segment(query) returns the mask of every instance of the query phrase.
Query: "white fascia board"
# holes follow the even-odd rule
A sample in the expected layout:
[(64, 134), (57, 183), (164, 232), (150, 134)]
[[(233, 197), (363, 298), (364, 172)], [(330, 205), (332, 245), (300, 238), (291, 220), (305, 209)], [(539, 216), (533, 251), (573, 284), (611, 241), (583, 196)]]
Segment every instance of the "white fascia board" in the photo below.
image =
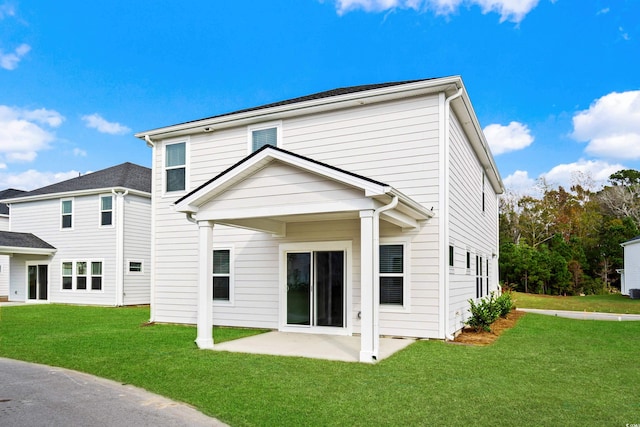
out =
[(204, 132), (206, 127), (208, 132), (224, 128), (244, 125), (258, 121), (281, 119), (302, 114), (310, 114), (353, 106), (374, 103), (415, 96), (431, 94), (449, 90), (462, 85), (462, 79), (458, 76), (447, 77), (385, 87), (340, 95), (330, 96), (322, 98), (249, 111), (215, 117), (136, 133), (134, 136), (143, 140), (147, 137), (161, 139), (200, 132)]
[(19, 203), (44, 200), (67, 198), (84, 196), (89, 195), (109, 193), (113, 190), (117, 192), (121, 192), (128, 191), (128, 195), (135, 195), (148, 198), (151, 198), (151, 193), (145, 192), (124, 187), (109, 187), (105, 188), (91, 189), (84, 190), (64, 192), (44, 194), (0, 200), (0, 203), (4, 203), (8, 205)]
[(37, 255), (52, 255), (56, 253), (58, 249), (36, 248), (14, 247), (4, 246), (0, 246), (0, 254), (14, 254)]
[(399, 201), (399, 205), (395, 210), (401, 209), (405, 210), (408, 215), (417, 220), (426, 220), (430, 219), (434, 216), (434, 212), (397, 190), (392, 188), (387, 194), (393, 196), (397, 196)]

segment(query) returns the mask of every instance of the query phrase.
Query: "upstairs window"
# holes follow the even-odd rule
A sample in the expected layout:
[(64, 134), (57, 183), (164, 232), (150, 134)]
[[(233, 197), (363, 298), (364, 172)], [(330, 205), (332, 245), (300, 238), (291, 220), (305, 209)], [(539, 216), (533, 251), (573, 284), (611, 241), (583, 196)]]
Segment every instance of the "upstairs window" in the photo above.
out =
[(403, 305), (404, 301), (404, 246), (401, 244), (386, 244), (380, 246), (379, 250), (380, 254), (379, 258), (380, 288), (380, 304), (399, 305)]
[(72, 219), (73, 215), (73, 200), (61, 200), (61, 229), (71, 229), (73, 223)]
[(100, 226), (109, 226), (113, 224), (113, 198), (110, 194), (106, 196), (100, 196)]
[(165, 176), (166, 192), (184, 191), (186, 188), (186, 145), (185, 141), (180, 143), (168, 144), (165, 148)]
[(254, 126), (250, 126), (248, 130), (249, 142), (249, 152), (252, 153), (267, 145), (278, 147), (281, 145), (281, 126), (280, 122), (275, 122)]

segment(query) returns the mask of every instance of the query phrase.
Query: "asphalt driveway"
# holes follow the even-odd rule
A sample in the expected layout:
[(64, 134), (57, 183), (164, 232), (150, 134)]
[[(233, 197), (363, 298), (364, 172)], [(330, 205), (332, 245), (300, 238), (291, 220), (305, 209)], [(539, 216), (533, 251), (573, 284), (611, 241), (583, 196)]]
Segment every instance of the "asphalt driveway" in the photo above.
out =
[(201, 426), (226, 426), (218, 420), (208, 417), (189, 406), (146, 391), (142, 389), (70, 370), (8, 359), (0, 358), (0, 425), (16, 427), (31, 426), (96, 426), (115, 427), (134, 426), (138, 427)]

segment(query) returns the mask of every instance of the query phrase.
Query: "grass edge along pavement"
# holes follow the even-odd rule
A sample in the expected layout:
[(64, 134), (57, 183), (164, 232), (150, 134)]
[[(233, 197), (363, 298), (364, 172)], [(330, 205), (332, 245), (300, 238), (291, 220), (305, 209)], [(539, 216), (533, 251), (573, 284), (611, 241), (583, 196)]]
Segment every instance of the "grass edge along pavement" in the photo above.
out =
[[(640, 405), (635, 388), (640, 381), (638, 350), (640, 346), (640, 322), (610, 322), (584, 321), (528, 314), (490, 346), (480, 347), (451, 345), (438, 341), (419, 341), (393, 356), (374, 365), (297, 358), (217, 352), (198, 350), (194, 344), (195, 328), (181, 325), (142, 325), (148, 317), (148, 308), (110, 308), (52, 305), (3, 307), (0, 325), (0, 356), (74, 369), (137, 386), (192, 405), (205, 413), (233, 425), (462, 425), (622, 425), (640, 422)], [(255, 332), (236, 328), (215, 328), (214, 335), (218, 341)]]
[(580, 311), (625, 314), (640, 314), (640, 299), (631, 299), (627, 296), (619, 294), (596, 295), (580, 296), (556, 296), (525, 293), (517, 292), (513, 292), (513, 298), (515, 302), (516, 308), (529, 308), (555, 310)]

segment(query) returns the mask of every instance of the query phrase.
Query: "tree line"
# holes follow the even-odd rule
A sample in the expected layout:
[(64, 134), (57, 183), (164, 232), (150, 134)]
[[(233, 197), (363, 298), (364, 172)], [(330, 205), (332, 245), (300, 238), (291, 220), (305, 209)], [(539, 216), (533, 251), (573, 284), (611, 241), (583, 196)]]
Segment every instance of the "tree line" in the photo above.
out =
[(628, 169), (619, 171), (610, 176), (607, 185), (595, 192), (592, 180), (585, 176), (577, 177), (576, 181), (568, 190), (560, 186), (554, 188), (539, 180), (540, 196), (517, 196), (508, 192), (501, 198), (499, 215), (500, 249), (500, 280), (504, 286), (523, 292), (558, 295), (599, 294), (610, 292), (620, 287), (620, 276), (615, 270), (623, 268), (623, 249), (620, 244), (640, 234), (640, 171)]

